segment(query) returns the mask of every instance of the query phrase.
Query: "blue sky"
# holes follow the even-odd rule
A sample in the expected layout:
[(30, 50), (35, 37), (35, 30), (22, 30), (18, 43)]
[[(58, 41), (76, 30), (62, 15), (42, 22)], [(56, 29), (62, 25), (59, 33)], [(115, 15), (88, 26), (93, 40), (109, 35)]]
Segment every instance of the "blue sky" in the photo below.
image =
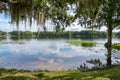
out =
[[(0, 14), (0, 30), (8, 32), (15, 30), (17, 30), (17, 29), (16, 25), (12, 24), (10, 24), (10, 20), (9, 16), (5, 16), (4, 14)], [(24, 23), (20, 23), (20, 28), (18, 29), (25, 31), (23, 30), (28, 30), (31, 31), (31, 30), (35, 31), (35, 29), (38, 29), (36, 27), (32, 28), (29, 27), (29, 25), (26, 25), (26, 29), (25, 28), (25, 24)], [(33, 24), (32, 26), (37, 26)]]
[(10, 25), (9, 22), (9, 17), (5, 16), (4, 14), (0, 14), (0, 30), (5, 31), (11, 31)]
[[(0, 14), (0, 30), (9, 32), (15, 30), (17, 30), (17, 27), (14, 25), (9, 23), (10, 21), (10, 20), (9, 16), (5, 16), (4, 14)], [(43, 28), (42, 27), (35, 24), (35, 23), (34, 21), (32, 25), (31, 28), (27, 22), (26, 29), (25, 27), (25, 23), (23, 22), (24, 23), (20, 23), (20, 27), (19, 30), (26, 31), (24, 30), (33, 31), (37, 31), (38, 30), (38, 26), (42, 32)], [(83, 28), (81, 28), (80, 25), (77, 24), (77, 21), (75, 22), (70, 26), (65, 29), (66, 31), (70, 30), (68, 31), (80, 31), (85, 29)], [(51, 28), (52, 24), (49, 20), (46, 25), (49, 31), (52, 31), (53, 29), (53, 28), (52, 26)], [(103, 27), (102, 26), (101, 31), (106, 31), (106, 29), (107, 28)], [(115, 31), (116, 31), (116, 30), (115, 29)]]

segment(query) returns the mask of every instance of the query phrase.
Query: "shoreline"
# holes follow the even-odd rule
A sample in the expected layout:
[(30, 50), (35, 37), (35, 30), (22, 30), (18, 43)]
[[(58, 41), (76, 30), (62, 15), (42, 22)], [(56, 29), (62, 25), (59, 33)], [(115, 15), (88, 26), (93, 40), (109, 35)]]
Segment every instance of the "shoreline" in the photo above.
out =
[(106, 69), (94, 70), (84, 72), (79, 70), (75, 70), (61, 71), (31, 71), (33, 72), (29, 71), (31, 72), (27, 71), (22, 71), (14, 70), (14, 69), (12, 70), (0, 69), (0, 80), (112, 80), (110, 79), (115, 80), (119, 80), (120, 78), (119, 74), (120, 68), (120, 66), (116, 66), (111, 68)]

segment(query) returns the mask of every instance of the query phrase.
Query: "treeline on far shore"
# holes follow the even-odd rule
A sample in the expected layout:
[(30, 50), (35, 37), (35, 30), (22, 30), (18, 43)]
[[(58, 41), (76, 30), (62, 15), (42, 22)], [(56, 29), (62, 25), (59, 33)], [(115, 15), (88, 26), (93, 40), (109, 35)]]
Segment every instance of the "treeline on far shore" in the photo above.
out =
[[(81, 31), (71, 31), (57, 32), (38, 32), (40, 33), (36, 32), (24, 31), (13, 31), (8, 33), (1, 31), (0, 32), (0, 37), (6, 37), (8, 35), (12, 37), (27, 38), (36, 38), (34, 37), (42, 38), (106, 38), (107, 37), (107, 33), (104, 31), (99, 31), (87, 30), (83, 30)], [(114, 32), (113, 35), (113, 37), (120, 38), (120, 32)]]
[(5, 39), (6, 37), (6, 32), (2, 31), (0, 31), (0, 39)]

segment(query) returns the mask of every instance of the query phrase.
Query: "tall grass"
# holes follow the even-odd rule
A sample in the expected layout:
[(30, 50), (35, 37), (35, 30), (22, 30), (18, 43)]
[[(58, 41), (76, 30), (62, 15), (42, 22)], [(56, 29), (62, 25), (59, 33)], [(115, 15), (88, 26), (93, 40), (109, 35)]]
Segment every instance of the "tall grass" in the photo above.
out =
[(116, 44), (112, 44), (112, 48), (115, 49), (120, 50), (120, 43), (114, 43)]
[(10, 70), (0, 69), (1, 76), (0, 74), (0, 80), (120, 80), (120, 66), (117, 66), (112, 68), (106, 69), (95, 70), (83, 72), (78, 70), (61, 71), (37, 71), (29, 72), (23, 71), (19, 71), (12, 69), (14, 70)]
[(91, 47), (96, 46), (97, 43), (96, 42), (84, 41), (70, 41), (69, 43), (72, 45), (76, 45), (76, 46), (80, 45), (84, 47)]

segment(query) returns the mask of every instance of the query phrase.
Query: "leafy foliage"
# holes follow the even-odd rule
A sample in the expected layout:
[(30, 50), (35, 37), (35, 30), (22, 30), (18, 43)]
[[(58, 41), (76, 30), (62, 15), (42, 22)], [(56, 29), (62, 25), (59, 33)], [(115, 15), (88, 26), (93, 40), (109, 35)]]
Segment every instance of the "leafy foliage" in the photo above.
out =
[[(39, 37), (42, 38), (83, 38), (81, 39), (92, 38), (90, 39), (95, 38), (106, 38), (107, 36), (106, 32), (92, 31), (91, 30), (87, 31), (83, 30), (83, 31), (76, 32), (75, 30), (75, 32), (73, 31), (69, 32), (71, 31), (57, 32), (58, 33), (54, 32), (40, 32)], [(38, 37), (37, 34), (37, 32), (23, 31), (25, 32), (21, 31), (13, 31), (9, 33), (12, 37), (16, 37), (20, 36), (21, 38), (32, 37)]]
[(2, 13), (3, 12), (7, 13), (6, 14), (6, 15), (10, 15), (11, 19), (11, 23), (16, 24), (18, 27), (19, 30), (19, 25), (21, 21), (24, 21), (24, 23), (29, 22), (31, 27), (31, 25), (33, 21), (32, 21), (33, 19), (36, 20), (38, 25), (42, 25), (45, 30), (46, 28), (46, 24), (45, 26), (46, 21), (51, 20), (55, 26), (55, 30), (58, 31), (63, 31), (66, 26), (71, 24), (73, 21), (73, 16), (67, 13), (68, 9), (69, 11), (68, 3), (66, 1), (60, 0), (61, 1), (57, 0), (31, 0), (27, 1), (29, 0), (19, 0), (19, 1), (17, 0), (17, 3), (8, 2), (10, 1), (8, 0), (4, 0), (0, 1), (0, 6), (5, 8), (0, 9)]

